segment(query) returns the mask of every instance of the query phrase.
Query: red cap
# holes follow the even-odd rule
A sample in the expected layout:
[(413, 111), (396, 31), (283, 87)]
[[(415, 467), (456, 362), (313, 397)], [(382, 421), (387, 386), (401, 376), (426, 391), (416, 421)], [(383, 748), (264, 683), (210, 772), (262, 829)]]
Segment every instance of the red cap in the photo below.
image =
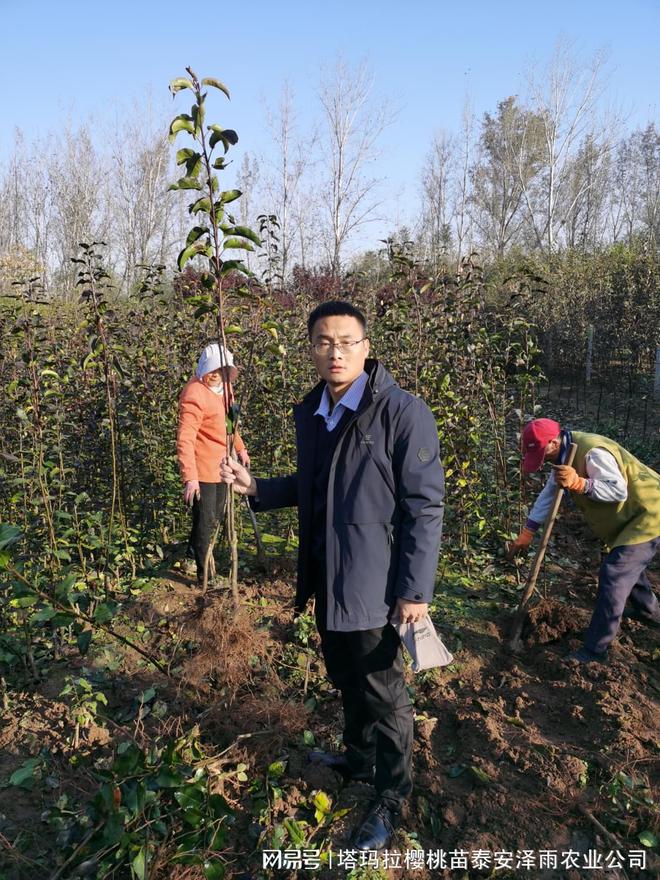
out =
[(523, 460), (522, 466), (524, 472), (529, 473), (537, 471), (541, 468), (544, 460), (545, 449), (548, 443), (559, 436), (561, 429), (559, 422), (549, 419), (542, 418), (528, 422), (523, 431), (521, 441)]

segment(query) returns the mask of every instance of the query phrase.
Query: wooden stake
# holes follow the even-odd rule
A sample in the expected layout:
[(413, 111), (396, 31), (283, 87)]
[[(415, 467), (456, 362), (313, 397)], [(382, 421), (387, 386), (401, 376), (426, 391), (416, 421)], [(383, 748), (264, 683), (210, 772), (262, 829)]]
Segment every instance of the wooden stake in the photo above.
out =
[[(515, 653), (522, 651), (523, 645), (520, 637), (529, 601), (535, 589), (536, 583), (546, 551), (556, 518), (563, 496), (564, 491), (561, 487), (557, 486), (550, 513), (547, 519), (540, 544), (535, 557), (527, 580), (526, 587), (515, 614), (510, 641), (508, 646), (511, 651)], [(577, 444), (572, 442), (565, 465), (572, 465), (577, 449)]]

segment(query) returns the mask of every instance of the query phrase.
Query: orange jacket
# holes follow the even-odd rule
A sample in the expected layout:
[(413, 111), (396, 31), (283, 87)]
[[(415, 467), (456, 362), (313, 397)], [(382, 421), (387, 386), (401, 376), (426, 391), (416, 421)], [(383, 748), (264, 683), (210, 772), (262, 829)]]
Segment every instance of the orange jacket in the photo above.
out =
[[(210, 483), (220, 483), (219, 468), (221, 459), (226, 456), (227, 438), (223, 395), (212, 392), (199, 378), (193, 378), (184, 387), (179, 400), (179, 416), (177, 436), (177, 456), (183, 482), (194, 480)], [(246, 448), (237, 431), (234, 435), (234, 451), (239, 452)]]

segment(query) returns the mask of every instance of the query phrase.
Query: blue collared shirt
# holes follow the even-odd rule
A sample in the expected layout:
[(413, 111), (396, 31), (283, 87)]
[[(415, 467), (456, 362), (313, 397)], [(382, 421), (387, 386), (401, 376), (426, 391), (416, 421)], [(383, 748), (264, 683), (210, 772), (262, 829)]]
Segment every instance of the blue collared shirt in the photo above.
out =
[(332, 408), (332, 400), (327, 385), (323, 392), (319, 406), (314, 415), (319, 415), (324, 418), (327, 430), (330, 433), (338, 424), (346, 410), (356, 411), (360, 404), (368, 379), (368, 375), (364, 370), (354, 381), (336, 405)]

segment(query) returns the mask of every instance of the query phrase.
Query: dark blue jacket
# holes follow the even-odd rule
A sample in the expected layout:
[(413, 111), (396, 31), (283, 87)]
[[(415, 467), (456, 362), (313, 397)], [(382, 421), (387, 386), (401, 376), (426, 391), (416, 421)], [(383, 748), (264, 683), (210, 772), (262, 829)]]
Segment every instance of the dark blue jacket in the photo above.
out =
[[(326, 556), (328, 592), (327, 628), (334, 631), (363, 630), (385, 626), (397, 597), (430, 603), (434, 588), (443, 517), (444, 479), (435, 420), (424, 401), (402, 390), (381, 364), (369, 359), (364, 366), (370, 377), (359, 407), (346, 424), (332, 459), (328, 486), (326, 531)], [(297, 473), (286, 477), (257, 480), (257, 499), (252, 501), (256, 511), (297, 505), (299, 518), (299, 547), (296, 607), (302, 610), (316, 587), (310, 576), (310, 559), (315, 430), (314, 413), (318, 407), (325, 384), (321, 381), (294, 409), (297, 445)]]

